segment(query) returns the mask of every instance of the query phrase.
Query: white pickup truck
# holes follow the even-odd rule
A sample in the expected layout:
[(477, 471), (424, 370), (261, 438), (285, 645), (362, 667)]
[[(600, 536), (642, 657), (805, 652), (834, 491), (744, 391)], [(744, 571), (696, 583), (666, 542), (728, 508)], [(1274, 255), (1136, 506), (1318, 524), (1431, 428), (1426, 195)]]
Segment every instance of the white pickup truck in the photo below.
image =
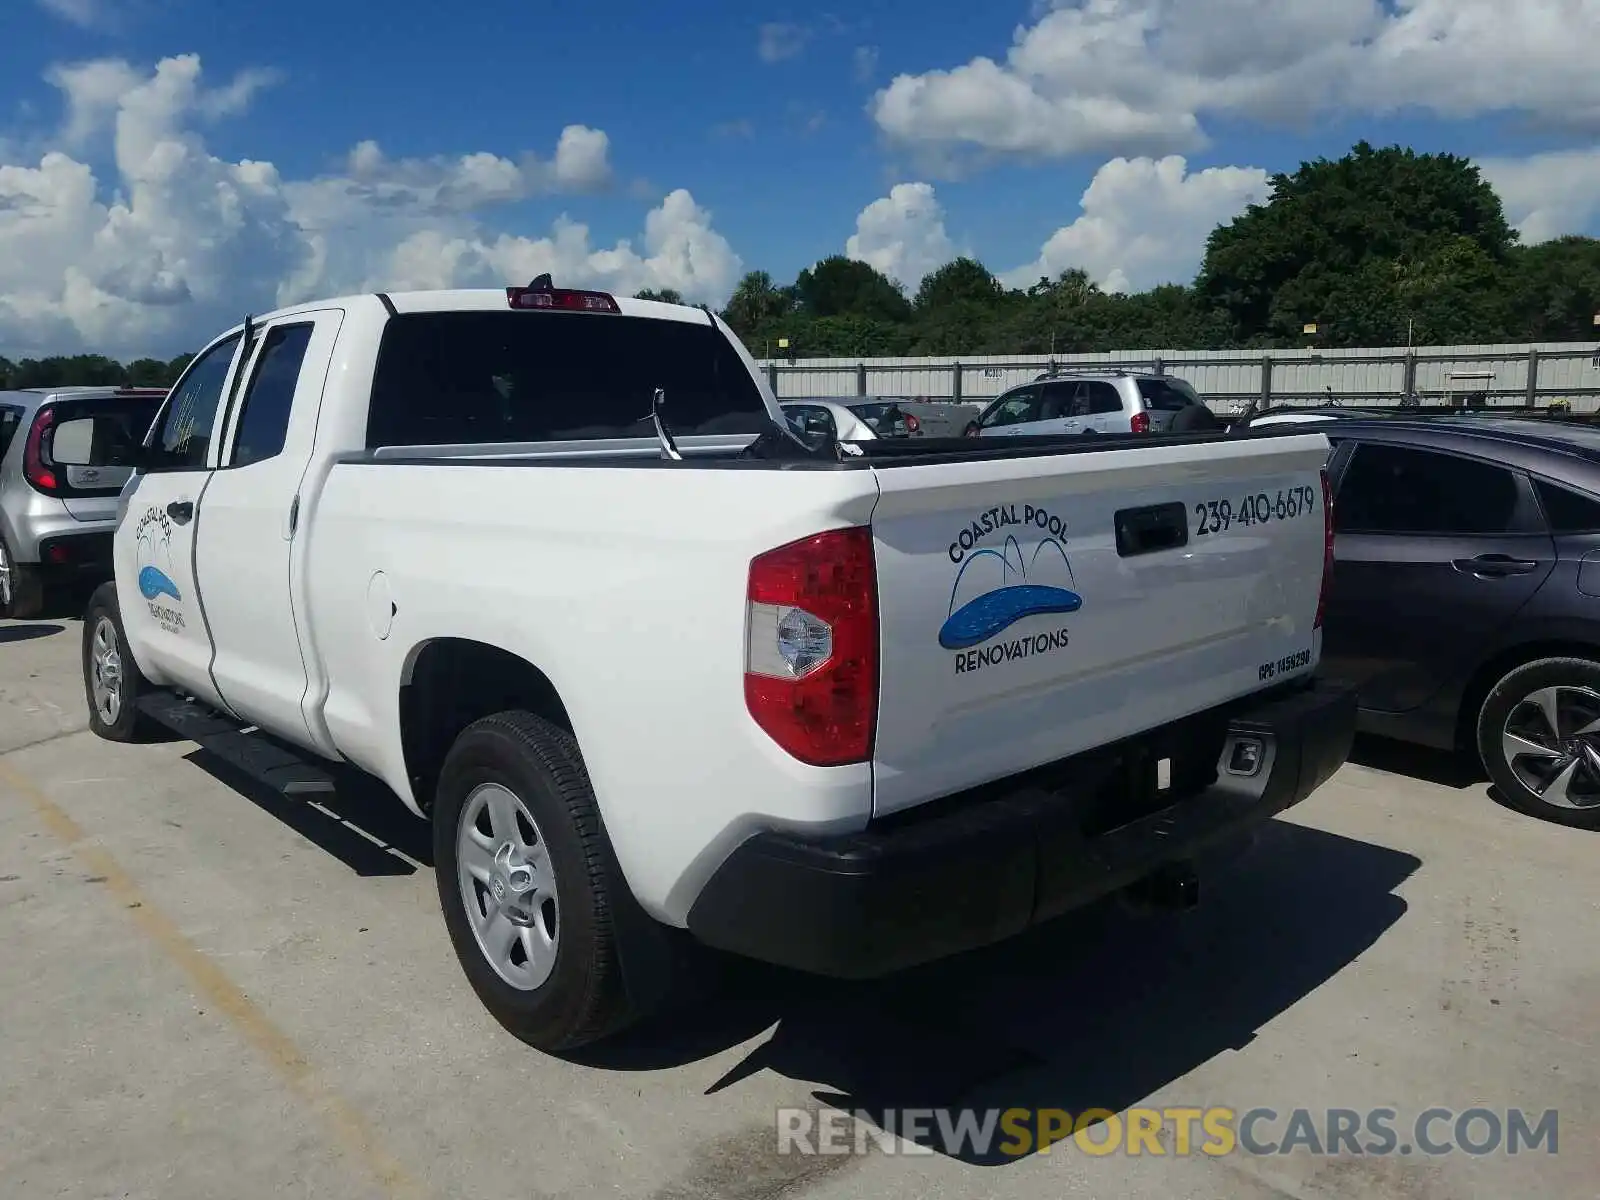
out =
[(158, 413), (121, 500), (113, 582), (94, 594), (86, 615), (82, 661), (92, 729), (104, 739), (133, 740), (155, 720), (290, 795), (328, 789), (340, 762), (376, 776), (432, 825), (439, 899), (463, 971), (496, 1019), (532, 1045), (557, 1052), (616, 1032), (661, 999), (670, 965), (706, 946), (814, 973), (867, 978), (996, 941), (1099, 897), (1137, 885), (1180, 901), (1191, 894), (1196, 853), (1304, 799), (1343, 763), (1353, 735), (1352, 699), (1315, 681), (1331, 528), (1321, 432), (1222, 436), (884, 440), (856, 446), (796, 439), (747, 351), (709, 310), (553, 288), (545, 276), (527, 288), (359, 295), (285, 309), (235, 327), (200, 352)]

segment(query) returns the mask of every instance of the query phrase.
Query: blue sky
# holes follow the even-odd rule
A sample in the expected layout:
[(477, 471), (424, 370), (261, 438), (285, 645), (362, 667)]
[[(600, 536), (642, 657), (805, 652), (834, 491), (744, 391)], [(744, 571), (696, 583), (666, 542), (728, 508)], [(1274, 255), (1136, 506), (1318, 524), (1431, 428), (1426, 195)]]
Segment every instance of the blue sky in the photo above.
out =
[(183, 348), (245, 287), (255, 306), (358, 287), (490, 283), (538, 266), (614, 287), (668, 286), (719, 303), (743, 270), (766, 269), (782, 281), (825, 254), (852, 252), (914, 287), (923, 272), (959, 252), (971, 252), (1012, 283), (1079, 265), (1111, 288), (1191, 278), (1207, 231), (1265, 193), (1265, 175), (1370, 139), (1481, 158), (1529, 239), (1593, 230), (1600, 205), (1600, 86), (1587, 58), (1600, 27), (1599, 0), (1065, 0), (1058, 3), (867, 0), (845, 10), (711, 0), (679, 9), (629, 0), (578, 7), (494, 0), (440, 7), (407, 0), (382, 5), (284, 0), (270, 6), (175, 0), (7, 0), (7, 35), (0, 43), (0, 353)]

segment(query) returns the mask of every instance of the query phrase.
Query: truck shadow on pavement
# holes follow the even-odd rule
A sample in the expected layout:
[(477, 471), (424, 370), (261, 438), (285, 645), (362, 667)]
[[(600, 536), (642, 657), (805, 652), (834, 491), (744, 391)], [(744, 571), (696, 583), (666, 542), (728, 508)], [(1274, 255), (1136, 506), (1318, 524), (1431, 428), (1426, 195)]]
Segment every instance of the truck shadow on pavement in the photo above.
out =
[[(884, 1114), (923, 1109), (928, 1149), (973, 1165), (1004, 1165), (1032, 1152), (1003, 1153), (1004, 1131), (987, 1145), (950, 1145), (939, 1138), (939, 1113), (952, 1128), (961, 1110), (1062, 1109), (1076, 1116), (1092, 1108), (1121, 1112), (1224, 1052), (1248, 1046), (1257, 1030), (1331, 979), (1401, 919), (1408, 907), (1394, 890), (1422, 864), (1409, 854), (1276, 820), (1229, 867), (1203, 879), (1201, 907), (1185, 914), (1139, 914), (1110, 901), (1004, 944), (874, 983), (837, 983), (739, 964), (709, 1003), (652, 1022), (583, 1061), (614, 1070), (652, 1070), (699, 1061), (771, 1029), (770, 1037), (708, 1089), (710, 1095), (766, 1070), (814, 1085), (814, 1101), (885, 1129)], [(1184, 1104), (1215, 1102), (1217, 1097), (1183, 1097)]]
[(384, 783), (352, 770), (335, 769), (337, 792), (300, 797), (287, 796), (247, 775), (222, 758), (198, 748), (184, 758), (344, 864), (360, 877), (404, 876), (432, 864), (431, 832), (427, 823), (414, 816)]

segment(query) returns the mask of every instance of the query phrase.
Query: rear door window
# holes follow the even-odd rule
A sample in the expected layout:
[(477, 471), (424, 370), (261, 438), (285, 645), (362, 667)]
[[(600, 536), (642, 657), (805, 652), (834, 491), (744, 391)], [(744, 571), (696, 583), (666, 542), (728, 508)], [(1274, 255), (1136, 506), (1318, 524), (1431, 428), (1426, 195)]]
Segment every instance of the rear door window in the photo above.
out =
[(653, 437), (652, 405), (655, 389), (664, 390), (666, 423), (674, 435), (759, 434), (769, 427), (764, 401), (754, 379), (725, 336), (710, 324), (599, 313), (507, 311), (405, 313), (388, 319), (380, 346), (368, 419), (367, 447), (502, 443)]
[(1516, 473), (1504, 467), (1443, 452), (1377, 443), (1358, 443), (1342, 476), (1334, 508), (1337, 531), (1347, 533), (1461, 536), (1506, 534), (1521, 531), (1518, 527), (1519, 489)]
[(229, 465), (242, 466), (274, 457), (282, 451), (301, 369), (315, 325), (311, 323), (275, 325), (267, 333), (242, 402), (242, 408)]
[(1096, 415), (1120, 413), (1123, 406), (1121, 395), (1115, 385), (1104, 381), (1086, 381), (1083, 386), (1087, 395), (1088, 413)]

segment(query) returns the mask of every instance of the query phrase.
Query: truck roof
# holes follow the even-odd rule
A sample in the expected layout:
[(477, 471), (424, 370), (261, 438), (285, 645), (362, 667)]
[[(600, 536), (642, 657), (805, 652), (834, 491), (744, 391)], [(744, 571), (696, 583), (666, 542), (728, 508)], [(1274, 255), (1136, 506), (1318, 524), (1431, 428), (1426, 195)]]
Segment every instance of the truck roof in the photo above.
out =
[[(253, 323), (260, 323), (306, 312), (330, 308), (349, 308), (365, 305), (389, 305), (398, 314), (441, 312), (506, 310), (510, 307), (507, 287), (491, 288), (420, 290), (358, 293), (310, 301), (250, 316)], [(614, 300), (623, 315), (703, 324), (707, 318), (707, 309), (650, 300), (645, 301), (604, 292)], [(243, 327), (242, 320), (217, 336), (225, 338)]]

